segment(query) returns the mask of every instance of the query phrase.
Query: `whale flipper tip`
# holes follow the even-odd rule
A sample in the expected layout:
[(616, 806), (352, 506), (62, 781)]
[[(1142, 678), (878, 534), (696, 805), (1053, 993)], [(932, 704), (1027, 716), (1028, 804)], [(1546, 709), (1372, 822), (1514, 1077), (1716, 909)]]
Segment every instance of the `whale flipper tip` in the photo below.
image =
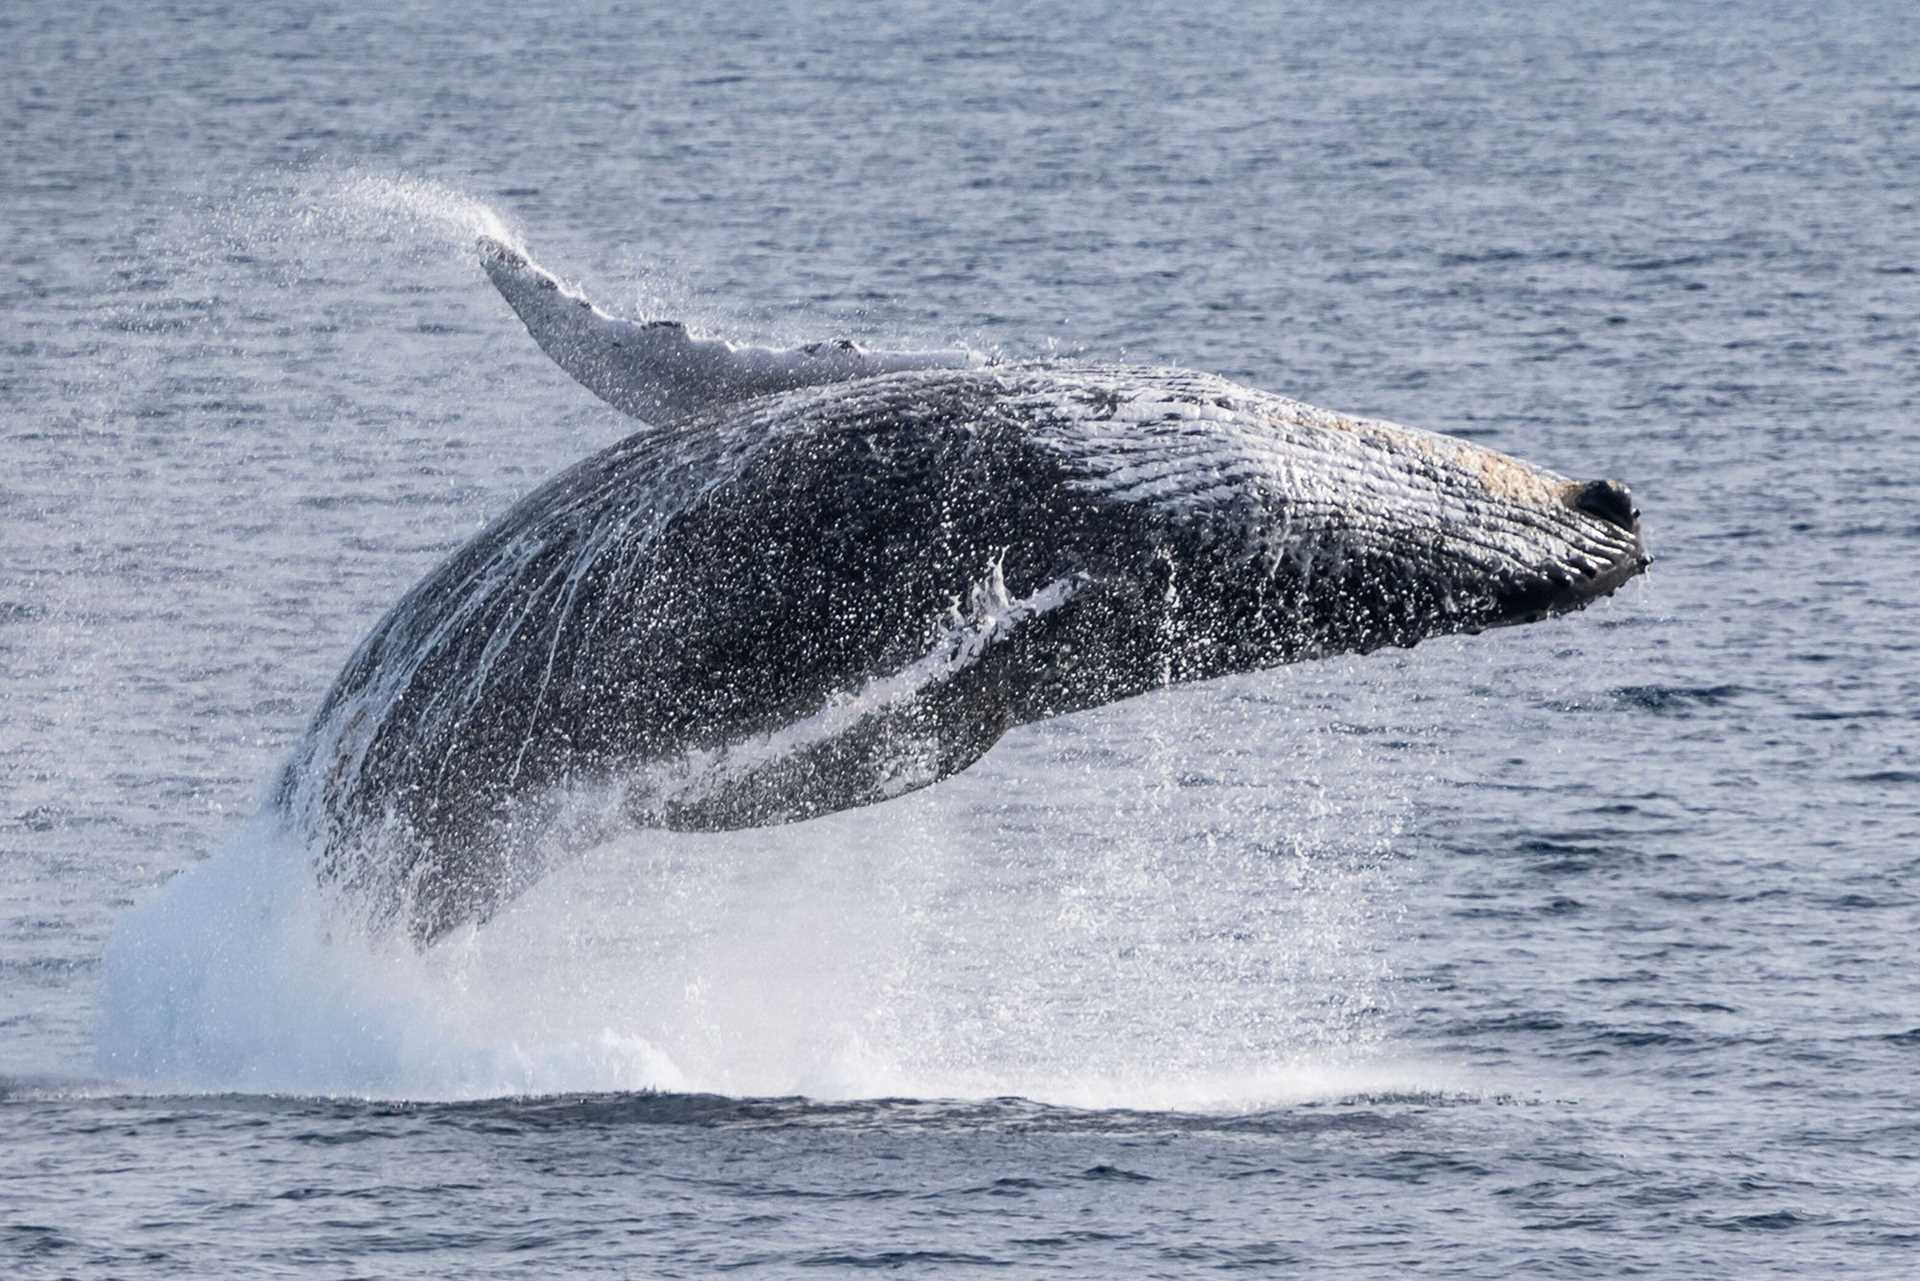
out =
[(477, 239), (476, 248), (485, 266), (506, 268), (512, 270), (525, 270), (531, 265), (529, 259), (522, 253), (505, 242), (490, 235), (482, 234)]

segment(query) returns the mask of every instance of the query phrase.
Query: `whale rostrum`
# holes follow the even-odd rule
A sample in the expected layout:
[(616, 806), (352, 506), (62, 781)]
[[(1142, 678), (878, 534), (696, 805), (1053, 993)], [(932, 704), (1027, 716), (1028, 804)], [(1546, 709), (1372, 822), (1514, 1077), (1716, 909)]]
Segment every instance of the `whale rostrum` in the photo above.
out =
[(1194, 371), (1119, 365), (987, 362), (969, 352), (881, 352), (839, 343), (783, 351), (694, 337), (682, 326), (621, 320), (598, 309), (518, 252), (491, 240), (479, 246), (487, 272), (545, 352), (596, 395), (649, 425), (543, 483), (411, 589), (356, 649), (288, 763), (275, 799), (320, 847), (320, 875), (356, 890), (377, 924), (400, 923), (421, 945), (488, 915), (537, 877), (552, 856), (627, 826), (712, 830), (789, 822), (897, 796), (965, 769), (1011, 728), (1179, 683), (1544, 618), (1609, 594), (1649, 564), (1629, 492), (1614, 480), (1581, 484), (1462, 440), (1335, 413)]

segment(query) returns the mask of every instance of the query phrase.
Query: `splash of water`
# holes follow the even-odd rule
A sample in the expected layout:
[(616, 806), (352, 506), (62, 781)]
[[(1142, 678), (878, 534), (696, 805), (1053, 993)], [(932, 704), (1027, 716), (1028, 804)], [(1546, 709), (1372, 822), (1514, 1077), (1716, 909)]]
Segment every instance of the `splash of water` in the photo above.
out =
[(483, 236), (525, 253), (524, 238), (498, 209), (462, 191), (433, 181), (391, 175), (357, 174), (331, 179), (320, 191), (320, 198), (307, 206), (307, 215), (317, 220), (332, 219), (354, 230), (435, 239), (469, 250)]
[[(1221, 765), (1152, 705), (1077, 726), (1059, 742), (1024, 733), (975, 773), (881, 807), (785, 827), (723, 834), (634, 833), (557, 872), (485, 928), (468, 928), (424, 955), (356, 929), (351, 913), (316, 889), (302, 843), (264, 817), (221, 856), (184, 874), (120, 925), (109, 954), (98, 1061), (106, 1076), (188, 1088), (336, 1092), (434, 1098), (632, 1088), (828, 1098), (1021, 1096), (1077, 1106), (1232, 1110), (1373, 1090), (1453, 1088), (1430, 1070), (1383, 1057), (1378, 1014), (1387, 969), (1376, 943), (1384, 889), (1378, 851), (1351, 846), (1356, 829), (1382, 841), (1391, 835), (1335, 797), (1325, 813), (1280, 814), (1246, 776), (1193, 787), (1191, 770)], [(1133, 759), (1114, 760), (1100, 737), (1144, 728)], [(1324, 762), (1329, 745), (1313, 742), (1289, 764)]]
[[(550, 877), (484, 929), (466, 929), (425, 954), (363, 930), (353, 911), (316, 885), (313, 851), (270, 814), (121, 920), (106, 955), (97, 1050), (105, 1076), (171, 1088), (316, 1091), (429, 1098), (643, 1088), (825, 1097), (1018, 1095), (1085, 1106), (1232, 1108), (1361, 1090), (1433, 1086), (1418, 1067), (1399, 1072), (1382, 1058), (1384, 863), (1404, 796), (1356, 746), (1244, 690), (1191, 690), (1015, 733), (971, 773), (914, 796), (793, 826), (715, 835), (643, 832), (607, 843)], [(231, 208), (224, 232), (290, 280), (367, 275), (366, 261), (337, 262), (342, 244), (385, 254), (394, 270), (469, 249), (479, 234), (519, 243), (501, 213), (465, 193), (417, 179), (320, 175)], [(957, 634), (964, 642), (1016, 604), (987, 596)]]

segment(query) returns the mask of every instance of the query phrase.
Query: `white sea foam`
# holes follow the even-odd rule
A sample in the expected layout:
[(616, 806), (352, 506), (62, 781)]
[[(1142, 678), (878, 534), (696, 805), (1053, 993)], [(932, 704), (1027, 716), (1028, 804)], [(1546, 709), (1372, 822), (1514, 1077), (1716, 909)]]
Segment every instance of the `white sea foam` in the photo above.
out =
[[(1390, 841), (1391, 810), (1368, 814), (1313, 778), (1324, 743), (1297, 763), (1285, 814), (1254, 779), (1229, 780), (1199, 796), (1175, 776), (1195, 763), (1192, 743), (1157, 743), (1158, 720), (1137, 707), (1068, 726), (1050, 743), (1027, 731), (975, 773), (892, 803), (798, 825), (724, 834), (632, 833), (555, 872), (485, 927), (463, 929), (424, 955), (398, 940), (372, 941), (312, 878), (306, 850), (270, 820), (260, 820), (220, 856), (179, 876), (121, 922), (108, 953), (97, 1055), (103, 1076), (150, 1087), (442, 1098), (639, 1089), (821, 1098), (1020, 1096), (1070, 1106), (1236, 1112), (1324, 1097), (1469, 1090), (1456, 1072), (1396, 1058), (1382, 1039), (1381, 864), (1350, 836)], [(1070, 763), (1081, 734), (1107, 751), (1110, 736), (1142, 759), (1086, 776)]]
[(366, 1094), (411, 1097), (465, 1097), (558, 1090), (677, 1089), (684, 1085), (672, 1063), (644, 1039), (607, 1027), (574, 1040), (546, 1035), (530, 1007), (505, 1024), (455, 950), (419, 955), (398, 939), (371, 939), (343, 905), (315, 885), (300, 844), (265, 815), (220, 855), (175, 877), (153, 900), (121, 918), (108, 949), (97, 1046), (97, 1067), (110, 1078), (166, 1088)]

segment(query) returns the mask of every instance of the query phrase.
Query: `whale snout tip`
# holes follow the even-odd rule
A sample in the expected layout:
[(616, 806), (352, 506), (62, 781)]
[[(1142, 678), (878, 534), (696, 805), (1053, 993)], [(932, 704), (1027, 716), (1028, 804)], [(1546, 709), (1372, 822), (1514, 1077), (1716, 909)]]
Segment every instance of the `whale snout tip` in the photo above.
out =
[(1571, 496), (1571, 505), (1576, 509), (1612, 523), (1629, 532), (1637, 532), (1639, 512), (1633, 501), (1631, 490), (1624, 484), (1616, 480), (1606, 479), (1593, 481), (1579, 486)]
[(1654, 560), (1645, 543), (1638, 508), (1629, 487), (1618, 480), (1606, 479), (1585, 482), (1569, 481), (1558, 495), (1566, 510), (1599, 523), (1599, 529), (1588, 523), (1570, 539), (1571, 553), (1548, 571), (1549, 586), (1532, 585), (1509, 598), (1510, 615), (1521, 622), (1578, 609), (1597, 599), (1608, 596), (1650, 567)]

